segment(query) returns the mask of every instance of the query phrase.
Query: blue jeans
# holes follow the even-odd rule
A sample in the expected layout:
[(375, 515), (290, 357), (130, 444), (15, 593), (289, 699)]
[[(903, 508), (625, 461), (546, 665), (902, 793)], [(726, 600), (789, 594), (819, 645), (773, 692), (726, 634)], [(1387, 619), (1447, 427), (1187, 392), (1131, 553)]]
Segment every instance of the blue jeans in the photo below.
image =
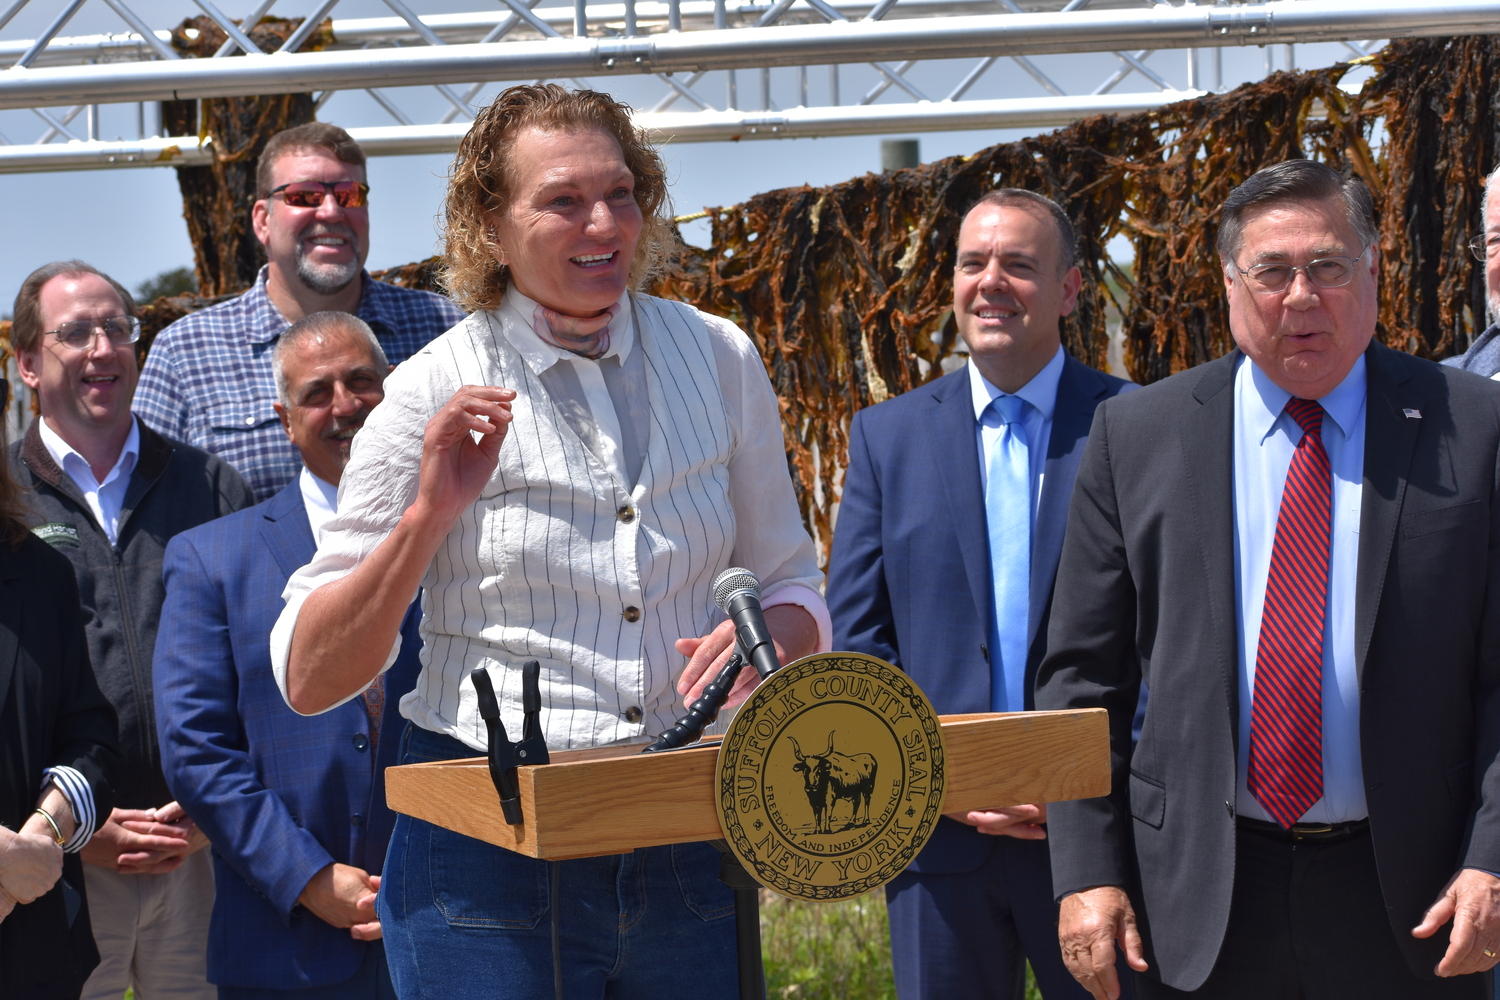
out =
[[(560, 932), (563, 974), (562, 995), (569, 1000), (659, 1000), (664, 996), (737, 996), (733, 893), (718, 880), (719, 854), (711, 845), (698, 843), (644, 849), (628, 854), (554, 862), (540, 861), (401, 815), (391, 838), (377, 904), (391, 976), (400, 1000), (546, 1000), (554, 996), (549, 877), (552, 865), (560, 866)], [(403, 764), (479, 756), (457, 740), (408, 725), (403, 736)]]

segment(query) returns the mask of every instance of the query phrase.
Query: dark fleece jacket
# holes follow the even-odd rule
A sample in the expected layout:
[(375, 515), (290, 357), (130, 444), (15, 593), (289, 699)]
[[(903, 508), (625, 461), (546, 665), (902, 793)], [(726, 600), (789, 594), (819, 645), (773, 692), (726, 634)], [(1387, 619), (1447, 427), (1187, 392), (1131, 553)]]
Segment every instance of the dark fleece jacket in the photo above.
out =
[(112, 545), (71, 478), (57, 466), (42, 441), (35, 419), (22, 440), (10, 446), (13, 473), (31, 492), (32, 531), (68, 558), (74, 567), (86, 621), (89, 654), (100, 689), (117, 710), (123, 763), (118, 772), (116, 807), (150, 809), (173, 800), (161, 771), (153, 706), (152, 657), (163, 599), (162, 562), (166, 543), (177, 533), (253, 504), (253, 495), (237, 471), (217, 456), (162, 436), (139, 421), (140, 449), (121, 510), (117, 544)]

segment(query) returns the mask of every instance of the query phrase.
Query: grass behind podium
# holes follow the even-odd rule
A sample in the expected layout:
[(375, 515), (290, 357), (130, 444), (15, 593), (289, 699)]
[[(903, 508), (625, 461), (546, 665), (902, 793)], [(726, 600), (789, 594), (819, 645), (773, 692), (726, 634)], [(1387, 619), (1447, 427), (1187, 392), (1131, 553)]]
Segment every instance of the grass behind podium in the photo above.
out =
[[(813, 903), (791, 900), (764, 889), (761, 893), (761, 927), (768, 1000), (895, 1000), (884, 894), (881, 890), (852, 900), (830, 903)], [(1042, 1000), (1028, 969), (1026, 1000)]]

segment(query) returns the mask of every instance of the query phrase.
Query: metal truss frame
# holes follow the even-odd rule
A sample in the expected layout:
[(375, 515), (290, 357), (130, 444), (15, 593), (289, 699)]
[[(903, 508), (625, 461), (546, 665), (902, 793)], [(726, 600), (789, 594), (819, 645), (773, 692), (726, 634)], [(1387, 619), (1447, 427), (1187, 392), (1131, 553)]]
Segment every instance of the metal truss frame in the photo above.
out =
[[(539, 0), (498, 0), (499, 12), (419, 16), (404, 0), (383, 0), (395, 17), (332, 20), (333, 45), (315, 53), (298, 51), (339, 2), (326, 0), (276, 52), (262, 52), (243, 30), (268, 14), (277, 0), (259, 0), (241, 21), (230, 18), (211, 0), (192, 0), (229, 38), (212, 59), (183, 59), (171, 48), (169, 32), (151, 28), (122, 0), (104, 0), (131, 30), (118, 36), (63, 37), (61, 33), (86, 0), (60, 0), (56, 16), (38, 38), (0, 42), (0, 109), (30, 109), (46, 128), (30, 145), (0, 144), (0, 172), (206, 163), (212, 152), (195, 137), (150, 136), (146, 108), (156, 101), (293, 92), (317, 92), (320, 104), (339, 91), (364, 90), (393, 118), (394, 126), (352, 130), (371, 155), (451, 151), (468, 126), (476, 94), (491, 82), (652, 76), (665, 88), (661, 99), (638, 115), (638, 122), (663, 139), (698, 141), (984, 128), (1053, 127), (1096, 113), (1134, 113), (1201, 93), (1212, 87), (1197, 70), (1198, 51), (1215, 57), (1223, 47), (1287, 45), (1341, 41), (1353, 57), (1366, 56), (1377, 38), (1500, 33), (1500, 0), (1311, 0), (1173, 5), (1165, 0), (1093, 0), (1027, 0), (1050, 9), (1024, 11), (1014, 0), (634, 0), (541, 7)], [(1098, 52), (1119, 65), (1090, 95), (1070, 95), (1030, 57), (1042, 54)], [(976, 82), (1004, 59), (1028, 74), (1050, 97), (988, 101), (969, 97)], [(138, 140), (105, 142), (97, 134), (99, 105), (137, 103)], [(445, 107), (437, 122), (421, 124), (397, 104), (388, 87), (436, 87)], [(929, 95), (910, 74), (917, 62), (974, 60), (948, 90)], [(1176, 89), (1145, 62), (1154, 52), (1188, 49), (1188, 88)], [(801, 99), (796, 108), (777, 109), (771, 99), (771, 69), (796, 68)], [(839, 67), (853, 64), (874, 68), (876, 84), (847, 102), (839, 100)], [(810, 67), (829, 72), (828, 105), (807, 107)], [(737, 73), (759, 75), (760, 110), (741, 108)], [(708, 72), (724, 73), (727, 86), (722, 108), (696, 88)], [(0, 32), (30, 0), (0, 0)], [(1155, 89), (1118, 95), (1112, 91), (1134, 73)]]

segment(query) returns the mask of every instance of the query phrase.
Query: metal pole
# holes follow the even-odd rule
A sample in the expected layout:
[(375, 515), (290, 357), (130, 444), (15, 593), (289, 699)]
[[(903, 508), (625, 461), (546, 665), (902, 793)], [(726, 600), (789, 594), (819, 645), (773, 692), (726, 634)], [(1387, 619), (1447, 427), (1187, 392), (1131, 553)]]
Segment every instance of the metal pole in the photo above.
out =
[[(1155, 92), (1060, 98), (1034, 98), (787, 109), (783, 111), (706, 111), (637, 113), (633, 122), (657, 140), (695, 142), (847, 135), (868, 135), (1007, 128), (1034, 129), (1059, 127), (1081, 119), (1104, 114), (1130, 114), (1151, 110), (1196, 94)], [(212, 146), (199, 146), (195, 137), (157, 137), (138, 142), (79, 142), (0, 146), (0, 174), (116, 167), (204, 165), (212, 161)], [(349, 129), (351, 135), (369, 156), (452, 153), (470, 126), (466, 121), (446, 125), (386, 126)]]
[(829, 66), (830, 80), (830, 105), (836, 107), (840, 106), (840, 88), (839, 67), (836, 63)]
[(580, 38), (587, 37), (587, 0), (575, 0), (574, 7), (574, 36)]
[(682, 24), (680, 0), (669, 0), (669, 20), (668, 22), (669, 30), (674, 32), (682, 30)]
[[(595, 76), (880, 61), (897, 52), (903, 60), (1046, 53), (1245, 44), (1381, 37), (1500, 33), (1500, 0), (1449, 0), (1395, 10), (1395, 0), (1277, 0), (1263, 6), (1162, 6), (1140, 10), (1085, 10), (1067, 14), (1009, 14), (776, 26), (752, 30), (689, 31), (622, 38), (550, 39), (507, 43), (504, 47), (474, 44), (309, 52), (264, 59), (184, 60), (34, 68), (0, 75), (0, 108), (178, 99), (526, 79), (552, 79)], [(1222, 15), (1224, 33), (1204, 38)]]
[(798, 66), (798, 79), (799, 107), (807, 107), (809, 94), (807, 66)]
[(635, 0), (624, 0), (625, 18), (625, 33), (628, 38), (637, 35), (637, 18)]

